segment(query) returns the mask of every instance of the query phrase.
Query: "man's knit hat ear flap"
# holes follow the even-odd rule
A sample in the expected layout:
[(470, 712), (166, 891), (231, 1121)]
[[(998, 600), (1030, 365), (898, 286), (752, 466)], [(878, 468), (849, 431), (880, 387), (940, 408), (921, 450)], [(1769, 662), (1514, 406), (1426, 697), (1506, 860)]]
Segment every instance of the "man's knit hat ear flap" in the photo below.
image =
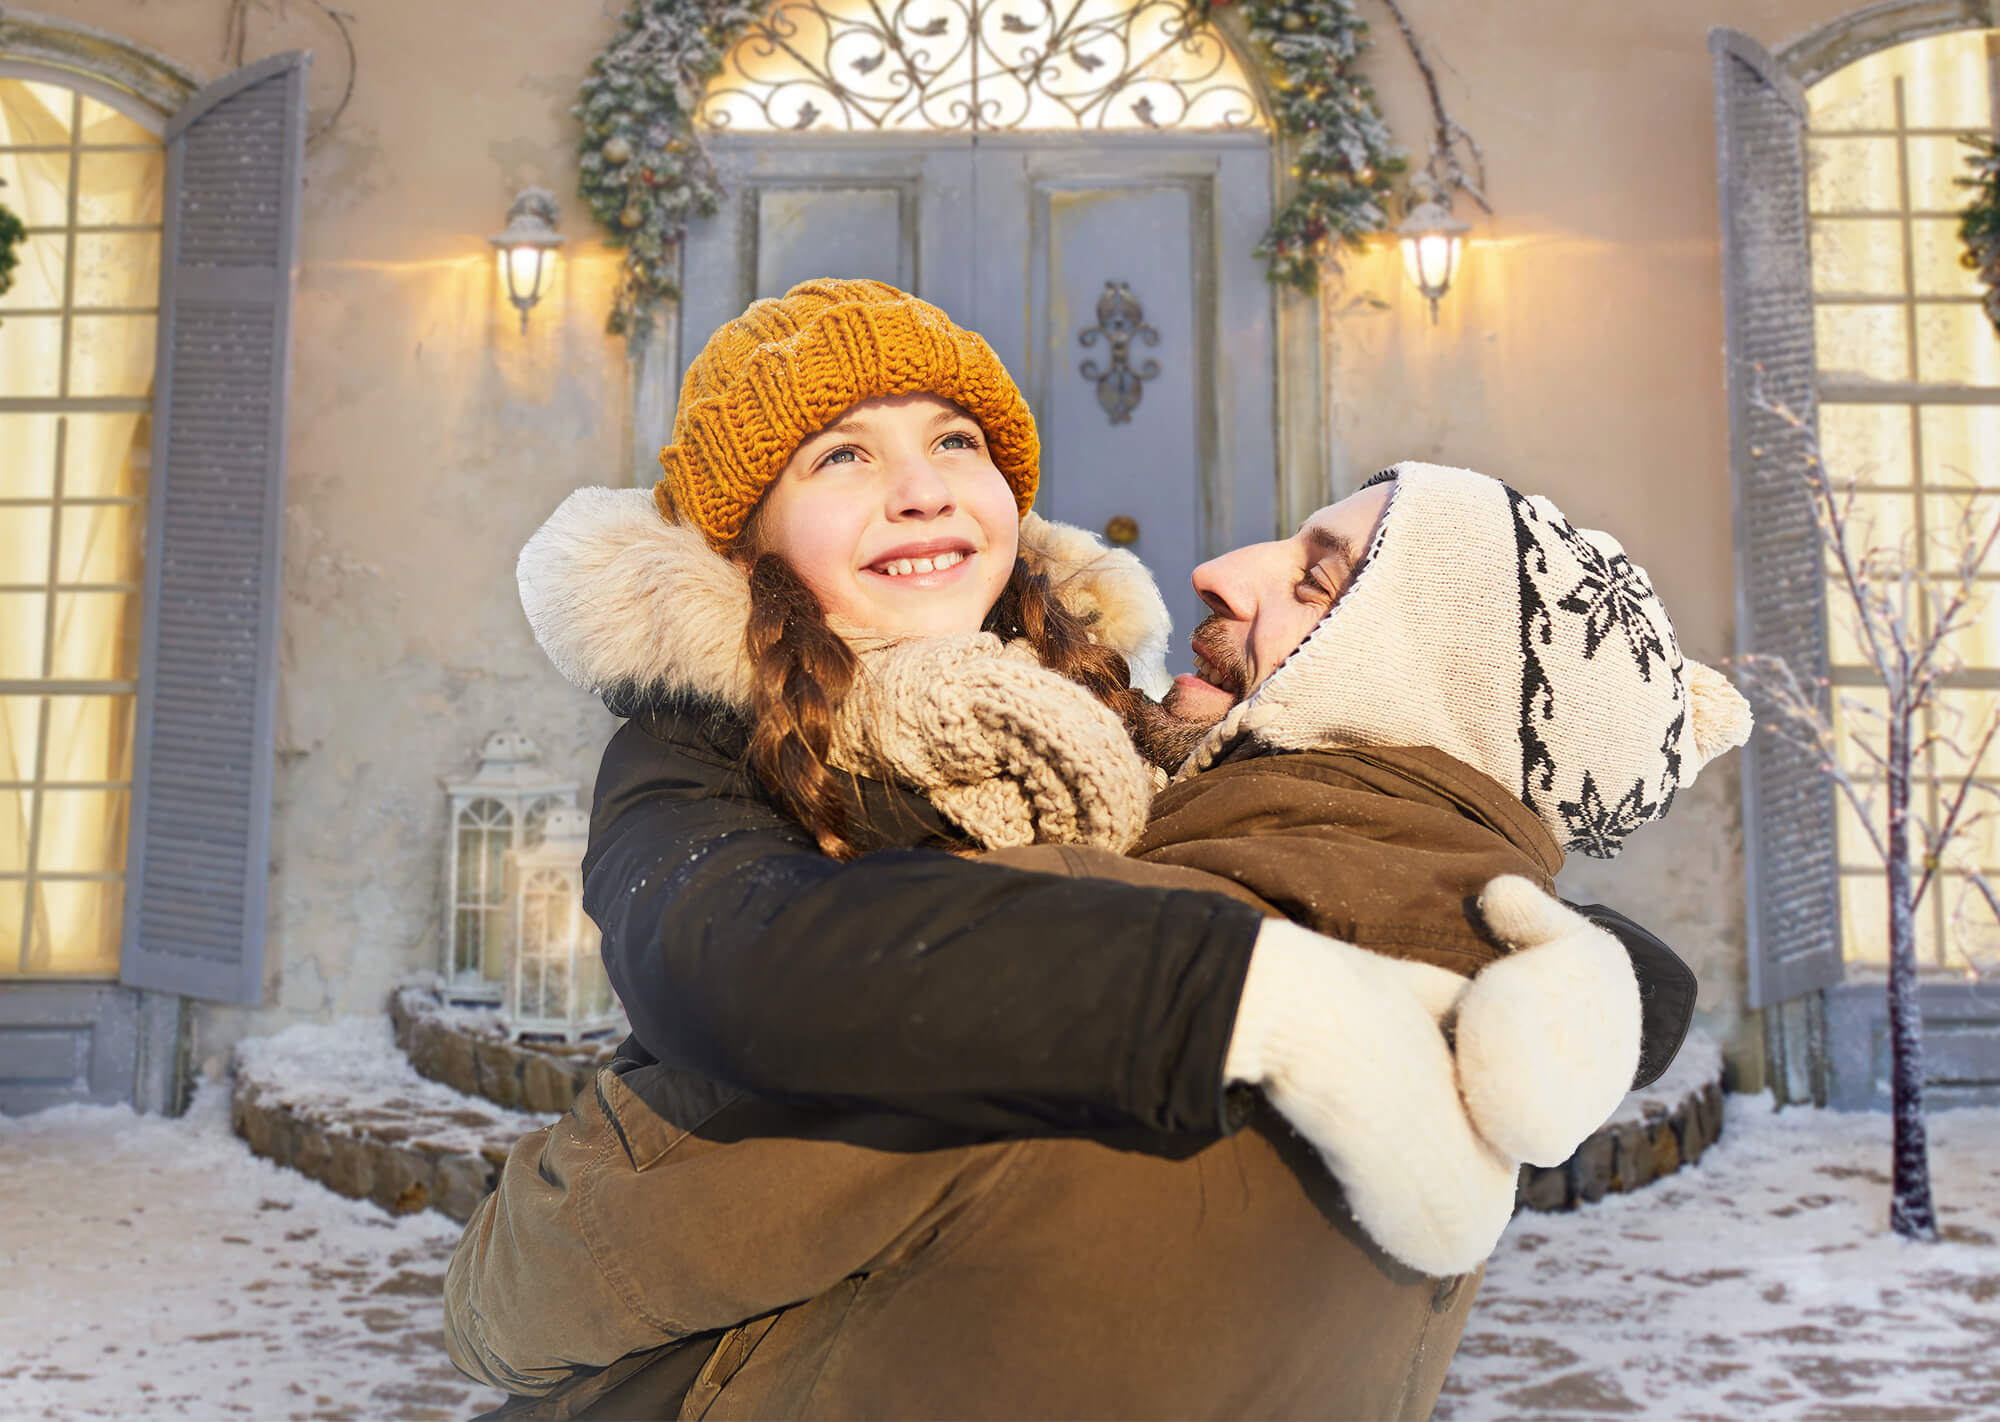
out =
[(1754, 724), (1750, 704), (1726, 677), (1707, 665), (1690, 660), (1686, 663), (1684, 679), (1690, 707), (1691, 727), (1700, 768), (1729, 750), (1742, 746), (1748, 739)]

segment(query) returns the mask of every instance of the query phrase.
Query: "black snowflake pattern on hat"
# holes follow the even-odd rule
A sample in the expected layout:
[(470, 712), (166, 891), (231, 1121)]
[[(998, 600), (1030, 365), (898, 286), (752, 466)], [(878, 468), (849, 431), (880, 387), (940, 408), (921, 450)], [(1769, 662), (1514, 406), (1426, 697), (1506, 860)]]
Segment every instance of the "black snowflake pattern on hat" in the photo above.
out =
[(1522, 801), (1540, 815), (1536, 790), (1553, 791), (1555, 761), (1537, 723), (1555, 719), (1554, 689), (1535, 648), (1552, 645), (1552, 618), (1535, 579), (1537, 574), (1548, 574), (1548, 556), (1532, 526), (1540, 518), (1527, 499), (1503, 483), (1515, 531), (1523, 676), (1521, 691), (1519, 736), (1522, 754)]
[(1651, 659), (1669, 660), (1666, 649), (1646, 605), (1656, 597), (1644, 572), (1622, 552), (1608, 557), (1595, 542), (1576, 531), (1565, 519), (1550, 519), (1550, 524), (1582, 566), (1583, 572), (1578, 584), (1555, 603), (1558, 608), (1584, 617), (1584, 657), (1589, 660), (1614, 629), (1621, 632), (1643, 680), (1651, 681)]
[(1668, 812), (1681, 785), (1682, 758), (1678, 747), (1686, 724), (1687, 708), (1685, 699), (1680, 693), (1680, 685), (1677, 677), (1675, 690), (1679, 705), (1675, 716), (1667, 727), (1660, 750), (1665, 766), (1662, 781), (1662, 799), (1658, 807), (1658, 815), (1663, 818)]
[(1606, 806), (1591, 771), (1585, 770), (1578, 800), (1561, 802), (1558, 807), (1569, 834), (1564, 846), (1595, 858), (1608, 859), (1616, 857), (1627, 836), (1659, 815), (1661, 806), (1645, 800), (1645, 780), (1635, 779), (1630, 789), (1613, 805)]

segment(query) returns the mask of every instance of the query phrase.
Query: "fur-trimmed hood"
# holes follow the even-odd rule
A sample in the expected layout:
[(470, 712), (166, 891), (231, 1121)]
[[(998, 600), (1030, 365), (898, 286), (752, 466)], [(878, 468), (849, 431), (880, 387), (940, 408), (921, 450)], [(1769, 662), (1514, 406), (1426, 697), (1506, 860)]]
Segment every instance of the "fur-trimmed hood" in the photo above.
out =
[[(698, 531), (663, 520), (647, 490), (592, 486), (572, 492), (524, 546), (516, 566), (521, 602), (539, 644), (565, 679), (616, 704), (680, 695), (701, 695), (742, 710), (752, 702), (745, 644), (749, 599), (747, 578), (738, 566), (713, 551)], [(1128, 551), (1107, 548), (1086, 531), (1029, 514), (1021, 522), (1020, 551), (1030, 567), (1049, 576), (1063, 605), (1089, 622), (1093, 635), (1126, 657), (1135, 686), (1157, 697), (1165, 693), (1169, 615), (1151, 573)]]

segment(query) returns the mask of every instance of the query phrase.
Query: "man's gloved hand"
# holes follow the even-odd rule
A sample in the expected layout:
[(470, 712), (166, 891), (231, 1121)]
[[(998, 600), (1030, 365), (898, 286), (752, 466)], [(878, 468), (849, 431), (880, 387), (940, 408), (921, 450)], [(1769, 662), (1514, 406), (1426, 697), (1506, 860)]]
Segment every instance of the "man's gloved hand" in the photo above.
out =
[(1515, 951), (1481, 970), (1459, 1000), (1455, 1036), (1458, 1084), (1468, 1112), (1479, 1133), (1503, 1154), (1542, 1166), (1562, 1163), (1615, 1110), (1634, 1080), (1641, 1047), (1641, 1009), (1638, 985), (1627, 952), (1619, 940), (1517, 875), (1495, 878), (1480, 896), (1479, 908), (1493, 936)]
[(1460, 1097), (1452, 1054), (1436, 1022), (1464, 984), (1453, 974), (1387, 958), (1275, 918), (1265, 923), (1256, 941), (1224, 1069), (1228, 1080), (1252, 1082), (1318, 1151), (1343, 1187), (1356, 1220), (1386, 1253), (1424, 1273), (1440, 1277), (1470, 1271), (1490, 1254), (1513, 1213), (1518, 1164), (1476, 1132)]

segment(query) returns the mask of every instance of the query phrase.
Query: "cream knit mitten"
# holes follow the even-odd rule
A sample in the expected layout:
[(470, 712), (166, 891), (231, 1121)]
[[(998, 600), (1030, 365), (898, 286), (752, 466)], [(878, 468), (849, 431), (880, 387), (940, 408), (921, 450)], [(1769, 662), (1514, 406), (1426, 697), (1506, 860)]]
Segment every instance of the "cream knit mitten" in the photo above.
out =
[(1444, 1276), (1471, 1271), (1491, 1253), (1513, 1213), (1518, 1165), (1476, 1132), (1460, 1099), (1453, 1058), (1435, 1019), (1459, 989), (1401, 963), (1274, 918), (1263, 925), (1256, 941), (1224, 1069), (1227, 1079), (1254, 1083), (1319, 1153), (1343, 1188), (1356, 1221), (1386, 1253), (1427, 1275)]
[(1481, 1134), (1504, 1154), (1539, 1165), (1561, 1164), (1612, 1113), (1627, 1092), (1638, 1068), (1642, 1023), (1639, 990), (1629, 957), (1617, 939), (1520, 876), (1494, 878), (1481, 895), (1480, 909), (1492, 934), (1515, 951), (1483, 969), (1464, 992), (1456, 1017), (1457, 1074), (1467, 1111)]
[(1152, 770), (1137, 753), (1120, 718), (1078, 683), (1041, 665), (1024, 640), (1004, 644), (992, 634), (976, 633), (858, 647), (863, 671), (839, 711), (831, 757), (842, 768), (923, 788), (938, 809), (988, 848), (1045, 843), (1092, 844), (1123, 852), (1142, 832), (1155, 784)]

